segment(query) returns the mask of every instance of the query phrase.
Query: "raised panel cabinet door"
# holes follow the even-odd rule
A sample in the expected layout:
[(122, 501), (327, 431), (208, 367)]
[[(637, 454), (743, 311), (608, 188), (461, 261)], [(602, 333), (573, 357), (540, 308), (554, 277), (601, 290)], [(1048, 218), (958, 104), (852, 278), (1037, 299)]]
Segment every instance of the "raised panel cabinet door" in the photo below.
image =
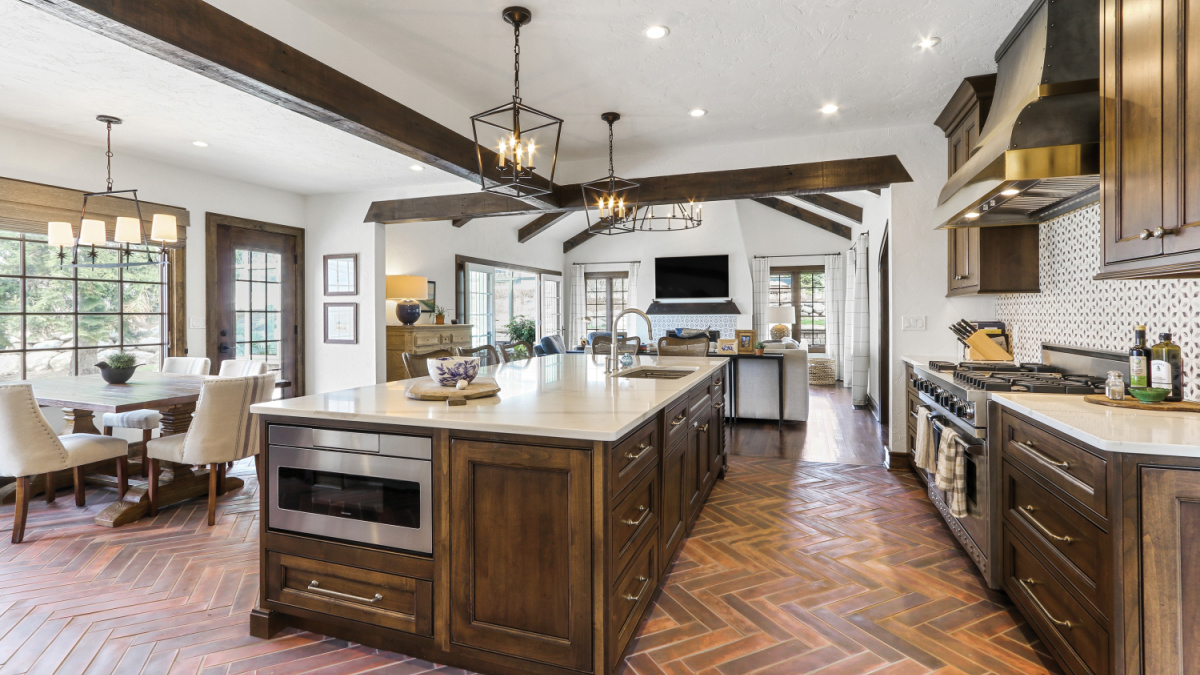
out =
[(451, 444), (451, 574), (450, 633), (454, 643), (582, 671), (591, 669), (591, 612), (590, 453), (585, 451), (454, 439)]
[(686, 455), (685, 448), (686, 442), (679, 443), (663, 457), (662, 467), (663, 477), (662, 500), (662, 553), (661, 562), (664, 567), (668, 565), (683, 538), (685, 527), (685, 512), (684, 470), (683, 466)]
[(723, 453), (725, 433), (725, 419), (722, 411), (714, 409), (711, 419), (712, 431), (710, 435), (709, 452), (710, 469), (714, 475), (720, 473), (724, 463)]
[(713, 463), (711, 454), (716, 430), (713, 426), (713, 417), (710, 411), (705, 413), (695, 422), (697, 435), (697, 489), (702, 494), (712, 482), (714, 478), (712, 468)]
[(1200, 470), (1142, 468), (1141, 547), (1144, 568), (1141, 573), (1143, 605), (1144, 673), (1200, 673), (1200, 537), (1196, 536), (1200, 529)]
[[(1180, 36), (1175, 54), (1179, 67), (1172, 70), (1179, 78), (1178, 86), (1165, 88), (1167, 92), (1179, 92), (1173, 108), (1180, 113), (1169, 118), (1167, 137), (1177, 140), (1167, 148), (1175, 150), (1178, 156), (1168, 155), (1168, 166), (1172, 166), (1172, 161), (1180, 168), (1178, 216), (1172, 225), (1177, 234), (1163, 238), (1164, 254), (1188, 253), (1200, 251), (1200, 146), (1200, 81), (1200, 0), (1175, 0), (1167, 4), (1173, 8), (1168, 17), (1167, 34)], [(1181, 13), (1175, 5), (1183, 5)]]
[(948, 231), (949, 260), (948, 281), (948, 287), (950, 291), (955, 291), (979, 286), (979, 262), (974, 257), (978, 249), (979, 232), (977, 228), (956, 228)]
[(687, 437), (683, 444), (682, 452), (683, 458), (682, 462), (683, 468), (681, 500), (683, 505), (683, 516), (686, 526), (690, 521), (700, 498), (699, 482), (697, 478), (697, 469), (699, 449), (699, 435), (690, 421)]

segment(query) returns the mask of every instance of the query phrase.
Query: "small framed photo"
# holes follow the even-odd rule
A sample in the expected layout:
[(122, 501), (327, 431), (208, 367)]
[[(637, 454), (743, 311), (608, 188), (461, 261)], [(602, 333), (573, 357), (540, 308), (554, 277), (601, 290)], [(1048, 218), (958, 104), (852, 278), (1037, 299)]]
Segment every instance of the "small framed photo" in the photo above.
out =
[(436, 298), (436, 281), (427, 281), (427, 299), (421, 302), (420, 302), (422, 314), (433, 314), (434, 309), (437, 305)]
[(754, 346), (756, 339), (756, 331), (752, 330), (736, 330), (737, 354), (751, 354), (755, 353)]
[(733, 355), (738, 353), (738, 341), (735, 339), (718, 339), (717, 351), (718, 355)]
[(358, 294), (357, 254), (336, 254), (324, 256), (324, 296), (352, 296)]
[(358, 344), (358, 338), (358, 303), (324, 303), (324, 342), (328, 344)]

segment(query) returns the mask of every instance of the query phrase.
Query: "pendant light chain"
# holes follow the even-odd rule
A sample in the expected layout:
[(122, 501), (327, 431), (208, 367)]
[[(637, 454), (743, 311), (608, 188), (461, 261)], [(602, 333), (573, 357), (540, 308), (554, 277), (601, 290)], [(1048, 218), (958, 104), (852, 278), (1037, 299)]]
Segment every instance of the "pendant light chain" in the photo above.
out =
[(105, 154), (107, 159), (107, 191), (112, 192), (113, 188), (112, 169), (111, 169), (113, 153), (111, 149), (111, 140), (112, 122), (106, 122), (107, 134), (107, 149)]
[(614, 141), (613, 122), (611, 121), (608, 123), (609, 129), (608, 143), (609, 147), (609, 176), (610, 180), (614, 177), (615, 173), (614, 169), (613, 154)]
[(514, 102), (521, 103), (519, 76), (520, 74), (520, 30), (521, 26), (520, 22), (515, 22), (514, 27), (515, 42), (514, 47)]

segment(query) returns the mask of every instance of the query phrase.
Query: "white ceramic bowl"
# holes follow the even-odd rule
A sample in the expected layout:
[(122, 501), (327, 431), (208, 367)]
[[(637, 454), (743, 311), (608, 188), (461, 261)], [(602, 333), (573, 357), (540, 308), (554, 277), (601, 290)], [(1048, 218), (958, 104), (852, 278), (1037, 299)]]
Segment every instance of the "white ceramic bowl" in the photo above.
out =
[(449, 387), (455, 387), (459, 381), (472, 382), (478, 375), (480, 364), (480, 357), (452, 356), (427, 359), (427, 367), (431, 378), (442, 386)]

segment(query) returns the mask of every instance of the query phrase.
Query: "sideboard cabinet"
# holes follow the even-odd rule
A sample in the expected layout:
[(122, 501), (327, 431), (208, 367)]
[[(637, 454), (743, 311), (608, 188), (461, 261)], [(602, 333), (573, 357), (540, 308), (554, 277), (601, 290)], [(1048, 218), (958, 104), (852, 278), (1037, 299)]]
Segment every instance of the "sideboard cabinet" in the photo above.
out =
[(387, 381), (408, 379), (409, 375), (403, 364), (402, 353), (418, 354), (441, 349), (452, 350), (457, 347), (470, 347), (472, 326), (468, 324), (452, 325), (420, 324), (411, 326), (401, 325), (387, 325), (386, 361)]

